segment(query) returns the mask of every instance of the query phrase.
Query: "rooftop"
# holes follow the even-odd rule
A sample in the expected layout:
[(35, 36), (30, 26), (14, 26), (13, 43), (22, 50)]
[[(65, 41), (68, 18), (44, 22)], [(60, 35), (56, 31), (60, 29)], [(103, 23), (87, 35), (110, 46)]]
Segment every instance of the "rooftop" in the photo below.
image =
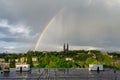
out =
[(19, 73), (21, 72), (16, 72), (15, 69), (11, 69), (10, 73), (1, 73), (0, 75), (0, 79), (5, 80), (15, 80), (15, 79), (19, 80), (23, 80), (27, 79), (32, 80), (49, 80), (47, 79), (52, 80), (116, 80), (120, 79), (120, 71), (116, 71), (116, 74), (113, 69), (105, 69), (105, 71), (100, 71), (99, 73), (95, 71), (89, 71), (88, 69), (84, 69), (76, 68), (75, 69), (71, 68), (51, 68), (49, 69), (45, 68), (41, 68), (39, 69), (32, 69), (32, 71), (30, 72), (25, 72)]

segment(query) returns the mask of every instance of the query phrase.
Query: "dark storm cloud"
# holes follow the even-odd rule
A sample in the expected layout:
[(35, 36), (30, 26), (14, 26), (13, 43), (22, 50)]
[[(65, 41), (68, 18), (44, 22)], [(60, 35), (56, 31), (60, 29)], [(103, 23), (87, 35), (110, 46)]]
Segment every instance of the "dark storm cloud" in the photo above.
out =
[(28, 40), (28, 38), (13, 37), (14, 38), (10, 37), (10, 38), (8, 37), (4, 38), (0, 38), (0, 41), (8, 42), (21, 43), (27, 43), (25, 44), (29, 43), (29, 45), (31, 41), (32, 42), (34, 40), (30, 41), (32, 40)]
[[(7, 13), (8, 13), (9, 16), (5, 16), (4, 18), (10, 19), (9, 21), (13, 23), (17, 21), (20, 21), (25, 23), (26, 24), (31, 26), (32, 29), (33, 27), (33, 26), (38, 28), (36, 29), (35, 27), (34, 30), (38, 32), (39, 30), (40, 28), (41, 30), (41, 26), (44, 26), (51, 17), (56, 14), (57, 10), (58, 12), (60, 8), (61, 10), (61, 1), (56, 1), (40, 0), (34, 0), (36, 1), (29, 0), (21, 1), (17, 0), (13, 0), (7, 1), (9, 0), (4, 0), (2, 1), (5, 7), (4, 8), (5, 11), (2, 12)], [(12, 20), (14, 21), (11, 21)]]
[[(73, 46), (89, 46), (106, 48), (106, 49), (112, 46), (112, 47), (119, 48), (120, 46), (119, 42), (120, 38), (119, 36), (120, 32), (119, 33), (120, 27), (119, 28), (120, 22), (120, 8), (119, 4), (120, 4), (119, 0), (21, 0), (0, 0), (0, 23), (1, 23), (0, 30), (0, 41), (8, 42), (23, 43), (29, 43), (33, 48), (35, 41), (36, 41), (39, 34), (49, 21), (56, 15), (54, 22), (53, 22), (44, 34), (44, 35), (41, 41), (42, 46), (39, 47), (47, 50), (48, 48), (52, 50), (53, 49), (59, 49), (59, 48), (55, 46), (59, 46), (66, 42), (70, 43)], [(2, 20), (6, 20), (7, 22), (6, 26), (2, 26), (5, 25), (1, 22)], [(63, 10), (60, 14), (59, 11), (63, 9)], [(30, 47), (26, 47), (26, 49), (30, 49)], [(22, 46), (21, 49), (22, 51)]]
[(8, 28), (6, 28), (0, 27), (0, 34), (4, 34), (5, 35), (10, 34), (10, 31), (9, 33)]

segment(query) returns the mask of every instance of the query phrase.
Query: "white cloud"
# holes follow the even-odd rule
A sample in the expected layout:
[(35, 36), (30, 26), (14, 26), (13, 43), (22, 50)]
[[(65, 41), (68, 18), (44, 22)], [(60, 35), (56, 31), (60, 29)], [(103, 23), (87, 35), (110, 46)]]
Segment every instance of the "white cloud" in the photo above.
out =
[(13, 34), (21, 34), (25, 36), (29, 36), (30, 30), (31, 29), (27, 28), (29, 27), (23, 24), (9, 24), (7, 20), (2, 20), (1, 19), (0, 24), (1, 29), (3, 27), (4, 28), (8, 28), (9, 32), (11, 32)]
[(70, 46), (70, 49), (73, 50), (104, 50), (104, 48), (97, 47), (91, 46)]
[(29, 50), (32, 50), (33, 48), (34, 47), (30, 44), (24, 45), (17, 44), (20, 46), (15, 45), (15, 46), (8, 45), (4, 46), (0, 46), (0, 52), (15, 53), (19, 53), (26, 52)]
[(120, 5), (120, 0), (106, 0), (106, 3), (110, 6)]
[(26, 26), (25, 28), (25, 25), (17, 24), (19, 25), (15, 25), (15, 27), (13, 24), (14, 27), (11, 26), (10, 28), (10, 32), (16, 34), (17, 33), (22, 34), (28, 36), (30, 32), (29, 28), (28, 30)]
[(15, 49), (15, 46), (5, 46), (7, 47), (3, 47), (6, 49)]

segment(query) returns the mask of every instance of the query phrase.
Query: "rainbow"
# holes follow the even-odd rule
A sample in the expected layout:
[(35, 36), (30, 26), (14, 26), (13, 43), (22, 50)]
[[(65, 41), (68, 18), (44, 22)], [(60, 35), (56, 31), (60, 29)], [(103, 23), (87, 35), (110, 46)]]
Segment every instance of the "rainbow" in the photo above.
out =
[(50, 25), (54, 22), (58, 14), (60, 14), (63, 10), (64, 8), (60, 10), (56, 15), (52, 17), (43, 29), (39, 35), (37, 40), (35, 44), (34, 51), (36, 51), (36, 50), (39, 45), (42, 38), (44, 34), (47, 30)]

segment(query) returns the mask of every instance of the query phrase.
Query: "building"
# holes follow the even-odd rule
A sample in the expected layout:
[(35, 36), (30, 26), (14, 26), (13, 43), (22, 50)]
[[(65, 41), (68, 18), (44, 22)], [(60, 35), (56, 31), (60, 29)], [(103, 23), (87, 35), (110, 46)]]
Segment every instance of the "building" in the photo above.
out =
[(101, 70), (105, 70), (103, 68), (103, 64), (89, 64), (89, 70), (91, 71), (94, 70), (92, 71), (96, 70), (98, 71)]
[(22, 63), (26, 63), (27, 59), (26, 57), (22, 57), (21, 59), (20, 57), (20, 62)]
[(32, 61), (34, 62), (37, 62), (37, 57), (32, 57)]
[(16, 71), (21, 71), (19, 72), (26, 71), (30, 71), (30, 65), (28, 64), (16, 64)]
[(0, 63), (0, 66), (3, 70), (5, 67), (9, 67), (10, 63)]
[(18, 63), (19, 61), (19, 59), (15, 59), (15, 62)]
[(64, 59), (67, 61), (73, 61), (73, 58), (68, 57)]
[(5, 62), (5, 59), (4, 58), (0, 58), (0, 62)]

